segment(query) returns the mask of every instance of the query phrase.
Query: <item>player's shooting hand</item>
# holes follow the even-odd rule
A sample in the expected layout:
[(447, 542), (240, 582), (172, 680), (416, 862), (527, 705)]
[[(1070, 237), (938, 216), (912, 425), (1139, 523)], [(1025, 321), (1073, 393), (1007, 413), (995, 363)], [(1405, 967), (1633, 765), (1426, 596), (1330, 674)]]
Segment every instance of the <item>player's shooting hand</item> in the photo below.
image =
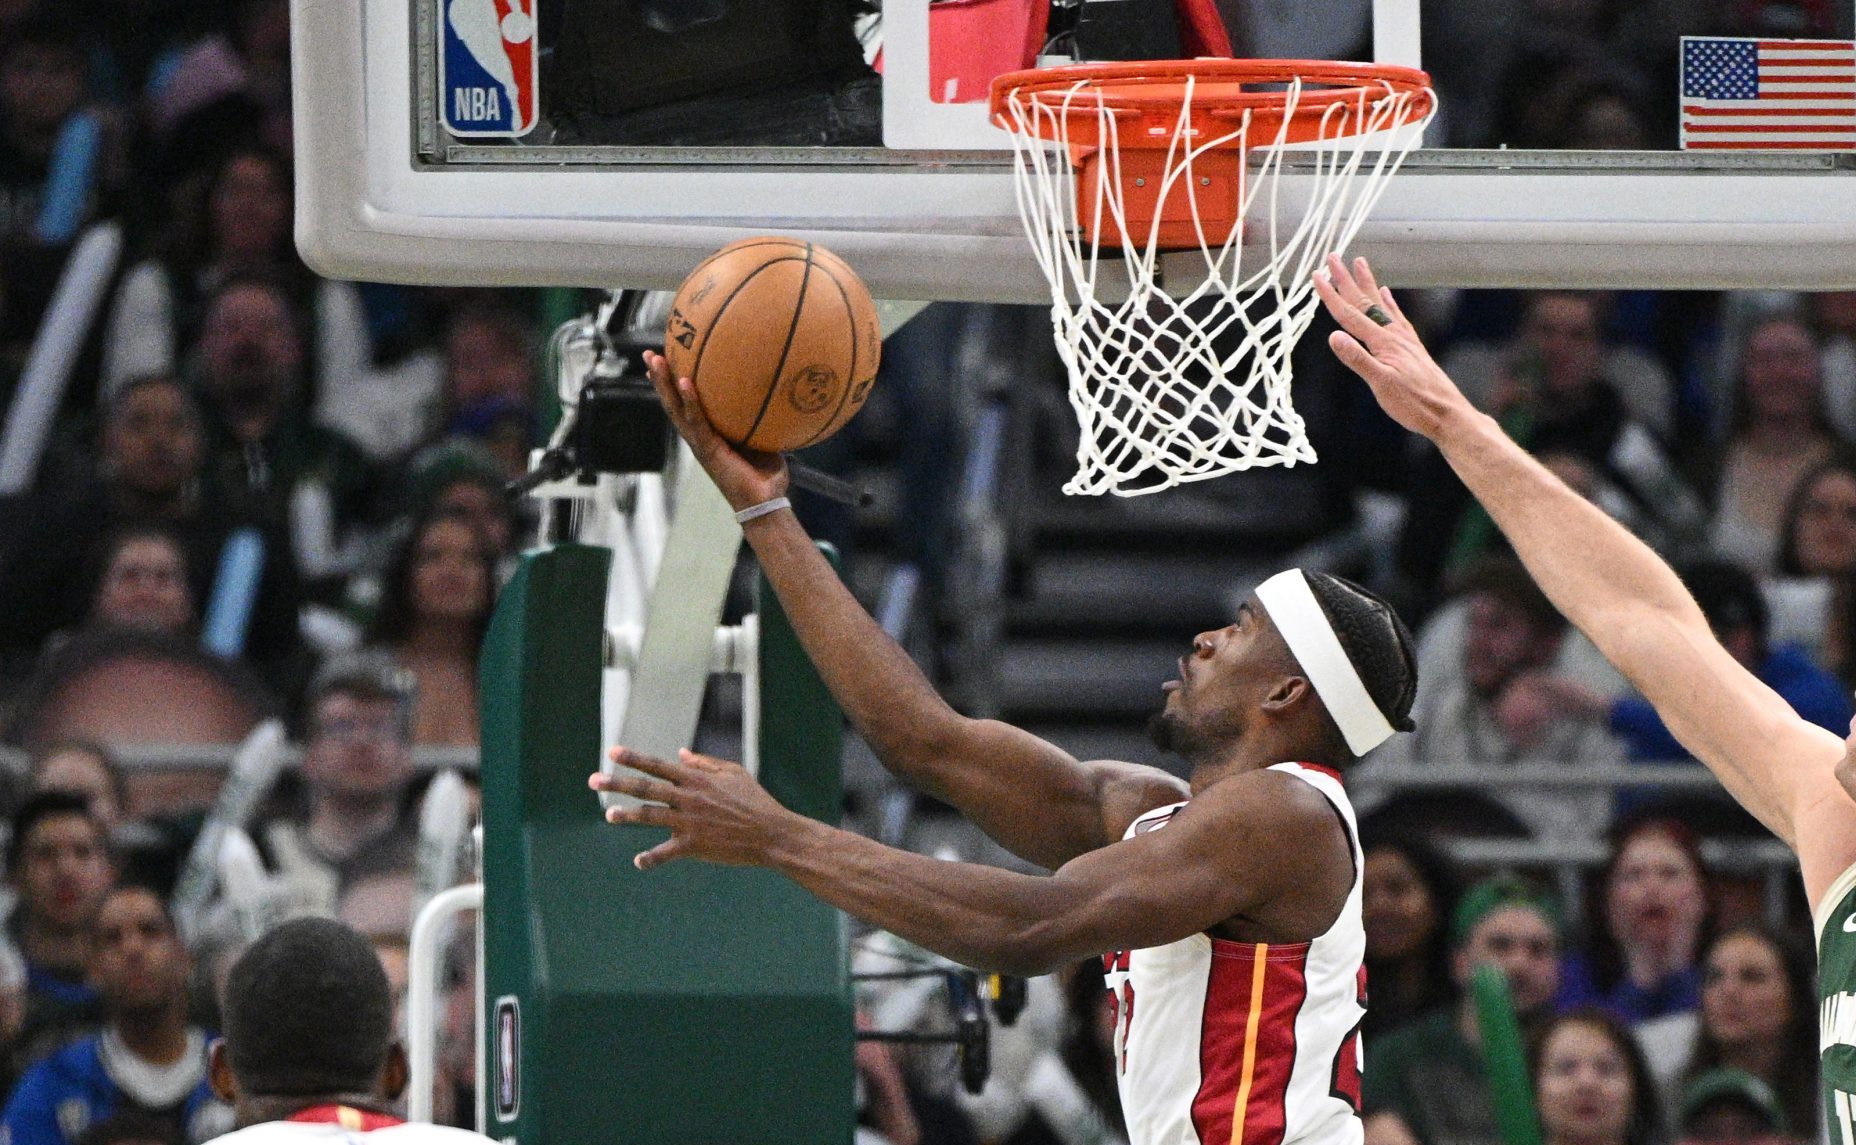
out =
[(784, 495), (788, 483), (787, 464), (780, 454), (741, 449), (720, 436), (709, 421), (690, 379), (672, 379), (666, 358), (648, 350), (644, 356), (651, 381), (674, 426), (732, 506), (738, 510)]
[(1367, 382), (1383, 409), (1403, 427), (1435, 440), (1454, 417), (1473, 408), (1429, 353), (1387, 289), (1378, 286), (1365, 259), (1357, 258), (1350, 268), (1336, 255), (1330, 255), (1326, 265), (1312, 276), (1316, 292), (1341, 328), (1329, 336), (1329, 344), (1339, 359)]
[(633, 862), (642, 871), (678, 858), (694, 858), (725, 865), (763, 865), (778, 845), (805, 819), (781, 806), (738, 764), (682, 750), (677, 761), (663, 760), (616, 746), (609, 754), (613, 762), (643, 774), (592, 774), (588, 783), (593, 790), (622, 794), (649, 801), (635, 806), (607, 808), (606, 821), (662, 827), (671, 830), (671, 839), (637, 855)]

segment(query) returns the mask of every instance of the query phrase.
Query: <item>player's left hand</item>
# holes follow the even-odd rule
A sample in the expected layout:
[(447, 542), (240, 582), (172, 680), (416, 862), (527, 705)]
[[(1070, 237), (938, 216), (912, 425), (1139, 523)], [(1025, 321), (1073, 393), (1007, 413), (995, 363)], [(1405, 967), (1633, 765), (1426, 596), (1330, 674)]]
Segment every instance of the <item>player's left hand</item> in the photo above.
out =
[(604, 815), (609, 823), (631, 823), (668, 828), (672, 838), (634, 857), (634, 866), (643, 871), (678, 858), (694, 858), (725, 865), (761, 865), (798, 816), (780, 805), (739, 764), (682, 750), (676, 762), (656, 758), (619, 746), (608, 754), (614, 763), (644, 774), (592, 774), (587, 782), (593, 790), (627, 795), (647, 801), (638, 805), (609, 807)]

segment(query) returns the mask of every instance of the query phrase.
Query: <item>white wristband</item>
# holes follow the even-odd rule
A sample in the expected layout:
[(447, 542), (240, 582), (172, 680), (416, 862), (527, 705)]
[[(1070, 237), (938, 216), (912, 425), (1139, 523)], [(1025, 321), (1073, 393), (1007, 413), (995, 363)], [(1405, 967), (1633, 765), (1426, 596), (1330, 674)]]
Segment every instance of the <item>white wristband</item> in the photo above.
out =
[(790, 500), (783, 495), (745, 508), (735, 513), (735, 519), (738, 524), (745, 524), (757, 518), (785, 508), (790, 508)]

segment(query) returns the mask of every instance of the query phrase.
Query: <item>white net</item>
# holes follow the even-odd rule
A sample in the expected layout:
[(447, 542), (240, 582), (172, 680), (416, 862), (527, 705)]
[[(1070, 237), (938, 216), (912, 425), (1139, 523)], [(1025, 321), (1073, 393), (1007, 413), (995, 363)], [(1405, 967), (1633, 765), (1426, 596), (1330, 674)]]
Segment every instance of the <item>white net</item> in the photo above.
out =
[[(1056, 344), (1069, 372), (1069, 396), (1081, 426), (1077, 473), (1064, 487), (1065, 493), (1139, 495), (1250, 468), (1316, 460), (1291, 399), (1291, 353), (1318, 305), (1309, 277), (1330, 251), (1344, 251), (1435, 109), (1429, 92), (1365, 87), (1317, 112), (1314, 141), (1285, 146), (1304, 87), (1299, 79), (1284, 86), (1285, 111), (1252, 137), (1256, 114), (1194, 112), (1194, 79), (1189, 75), (1156, 193), (1162, 206), (1177, 195), (1189, 203), (1203, 268), (1186, 253), (1169, 255), (1165, 270), (1173, 282), (1192, 286), (1171, 294), (1162, 283), (1161, 210), (1131, 220), (1115, 108), (1092, 84), (1082, 79), (1061, 90), (1010, 94), (999, 117), (1014, 135), (1019, 206), (1037, 258), (1051, 283)], [(1233, 148), (1245, 155), (1239, 216), (1247, 221), (1222, 239), (1207, 237), (1196, 196), (1215, 181), (1196, 170), (1213, 150)], [(1069, 158), (1076, 124), (1078, 146), (1099, 148), (1100, 176), (1080, 203)], [(1285, 156), (1294, 154), (1293, 178), (1284, 179)]]

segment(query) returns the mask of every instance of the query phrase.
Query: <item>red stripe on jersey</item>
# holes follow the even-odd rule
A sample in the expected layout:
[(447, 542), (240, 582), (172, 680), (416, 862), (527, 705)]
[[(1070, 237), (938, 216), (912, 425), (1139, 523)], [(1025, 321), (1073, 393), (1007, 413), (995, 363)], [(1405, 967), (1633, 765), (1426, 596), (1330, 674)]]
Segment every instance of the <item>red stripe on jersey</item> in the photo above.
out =
[(1192, 1120), (1200, 1141), (1208, 1145), (1281, 1145), (1286, 1124), (1284, 1101), (1295, 1058), (1295, 1022), (1306, 995), (1305, 967), (1309, 944), (1257, 945), (1214, 940), (1200, 1040), (1200, 1086), (1192, 1104)]

